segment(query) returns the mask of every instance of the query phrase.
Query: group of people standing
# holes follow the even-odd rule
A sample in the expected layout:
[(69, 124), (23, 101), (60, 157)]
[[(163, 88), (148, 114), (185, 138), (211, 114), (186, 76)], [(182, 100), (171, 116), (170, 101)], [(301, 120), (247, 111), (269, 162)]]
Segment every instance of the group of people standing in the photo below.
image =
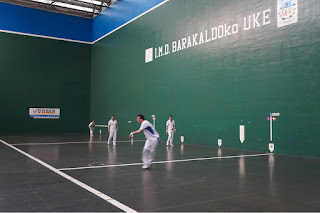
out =
[[(130, 139), (133, 135), (141, 133), (143, 131), (145, 135), (146, 139), (145, 145), (143, 149), (142, 156), (143, 165), (142, 168), (147, 169), (151, 167), (153, 160), (155, 156), (155, 151), (158, 144), (160, 140), (160, 136), (154, 127), (149, 121), (145, 120), (144, 115), (140, 114), (136, 117), (138, 124), (141, 124), (140, 129), (129, 134)], [(113, 139), (113, 145), (116, 145), (116, 139), (118, 130), (119, 132), (119, 127), (117, 122), (115, 119), (114, 115), (112, 115), (108, 123), (108, 128), (109, 136), (107, 144), (110, 144), (110, 140)], [(176, 129), (175, 122), (170, 114), (169, 119), (166, 123), (166, 133), (168, 137), (166, 145), (169, 146), (173, 146), (173, 141), (174, 133), (176, 133)], [(91, 137), (93, 135), (95, 124), (94, 120), (89, 124), (90, 133)]]
[[(113, 115), (112, 114), (111, 118), (108, 123), (108, 130), (109, 136), (107, 144), (110, 144), (111, 139), (113, 139), (113, 145), (116, 145), (117, 131), (118, 133), (119, 129), (118, 124), (116, 119), (115, 121), (115, 116)], [(95, 121), (93, 120), (88, 126), (90, 130), (90, 136), (93, 136), (94, 131), (95, 127)]]

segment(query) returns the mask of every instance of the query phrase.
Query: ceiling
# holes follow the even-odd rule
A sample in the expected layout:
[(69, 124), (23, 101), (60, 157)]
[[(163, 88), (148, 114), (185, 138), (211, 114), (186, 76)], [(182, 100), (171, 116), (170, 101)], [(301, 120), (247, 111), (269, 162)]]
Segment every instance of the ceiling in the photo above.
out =
[(118, 0), (0, 0), (0, 2), (3, 2), (28, 7), (49, 11), (54, 12), (86, 18), (92, 19), (104, 10)]

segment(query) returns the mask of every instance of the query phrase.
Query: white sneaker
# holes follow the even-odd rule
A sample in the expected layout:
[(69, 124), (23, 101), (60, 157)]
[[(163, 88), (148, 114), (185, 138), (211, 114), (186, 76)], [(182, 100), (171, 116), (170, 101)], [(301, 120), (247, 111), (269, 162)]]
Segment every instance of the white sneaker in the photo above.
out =
[(174, 146), (172, 143), (171, 146)]
[(152, 162), (147, 163), (149, 164), (145, 164), (141, 167), (144, 169), (149, 169), (151, 167), (152, 163)]
[(114, 146), (117, 146), (115, 145), (117, 144), (113, 143)]
[(107, 142), (107, 144), (110, 144), (110, 142)]

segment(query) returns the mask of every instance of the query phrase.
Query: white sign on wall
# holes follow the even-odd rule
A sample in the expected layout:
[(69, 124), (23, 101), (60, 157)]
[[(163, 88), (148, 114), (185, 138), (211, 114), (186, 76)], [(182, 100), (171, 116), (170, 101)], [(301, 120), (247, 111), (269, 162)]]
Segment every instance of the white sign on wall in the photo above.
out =
[(277, 0), (277, 17), (278, 15), (277, 22), (277, 26), (278, 28), (298, 22), (298, 0)]
[(145, 52), (145, 63), (147, 63), (153, 61), (153, 48), (148, 48), (150, 49), (146, 49)]
[(60, 117), (60, 108), (29, 108), (29, 117), (35, 118), (46, 119), (59, 119)]
[(273, 152), (275, 148), (274, 143), (269, 143), (269, 151), (272, 153)]
[(270, 116), (276, 117), (280, 116), (280, 113), (270, 113)]
[(145, 64), (159, 58), (165, 56), (190, 48), (200, 45), (206, 44), (217, 41), (221, 39), (229, 37), (233, 37), (241, 31), (249, 31), (258, 28), (266, 26), (271, 24), (271, 8), (267, 8), (267, 9), (250, 14), (248, 14), (242, 18), (230, 23), (217, 23), (201, 31), (190, 34), (166, 44), (154, 48), (150, 48), (145, 50)]

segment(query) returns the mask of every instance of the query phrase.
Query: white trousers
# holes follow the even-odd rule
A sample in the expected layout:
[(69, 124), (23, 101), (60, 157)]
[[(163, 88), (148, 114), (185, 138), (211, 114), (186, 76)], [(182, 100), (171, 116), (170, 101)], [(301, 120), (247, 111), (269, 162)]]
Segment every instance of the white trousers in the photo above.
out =
[(109, 144), (111, 139), (113, 138), (113, 144), (115, 145), (116, 144), (117, 132), (116, 130), (111, 130), (109, 134), (108, 143)]
[(93, 135), (94, 129), (93, 127), (91, 130), (90, 128), (90, 135)]
[(173, 145), (172, 142), (173, 144), (174, 131), (172, 130), (168, 130), (168, 138), (166, 144), (167, 145)]
[(146, 140), (145, 146), (144, 146), (142, 154), (142, 160), (144, 165), (148, 167), (152, 164), (152, 162), (154, 159), (155, 155), (155, 151), (159, 141), (159, 139), (154, 139), (152, 140)]

